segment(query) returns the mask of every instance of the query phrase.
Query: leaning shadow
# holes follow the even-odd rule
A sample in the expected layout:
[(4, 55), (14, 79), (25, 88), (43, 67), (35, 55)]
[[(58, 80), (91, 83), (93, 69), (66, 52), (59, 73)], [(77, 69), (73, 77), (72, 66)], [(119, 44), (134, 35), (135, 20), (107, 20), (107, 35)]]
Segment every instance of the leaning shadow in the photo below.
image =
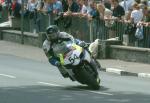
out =
[(68, 90), (82, 90), (80, 89), (85, 90), (99, 91), (105, 91), (110, 89), (103, 86), (100, 86), (99, 90), (95, 90), (88, 86), (84, 85), (78, 85), (76, 86), (68, 86), (63, 88), (63, 89)]
[[(54, 86), (48, 86), (34, 85), (30, 85), (32, 86), (27, 86), (9, 87), (0, 87), (0, 103), (63, 103), (61, 102), (66, 103), (123, 103), (150, 103), (150, 95), (148, 94), (144, 94), (133, 92), (111, 92), (113, 95), (100, 94), (88, 92), (85, 91), (87, 90), (91, 90), (86, 86), (81, 86), (83, 85), (75, 86), (62, 87)], [(104, 91), (110, 89), (103, 86), (102, 86), (99, 91)]]

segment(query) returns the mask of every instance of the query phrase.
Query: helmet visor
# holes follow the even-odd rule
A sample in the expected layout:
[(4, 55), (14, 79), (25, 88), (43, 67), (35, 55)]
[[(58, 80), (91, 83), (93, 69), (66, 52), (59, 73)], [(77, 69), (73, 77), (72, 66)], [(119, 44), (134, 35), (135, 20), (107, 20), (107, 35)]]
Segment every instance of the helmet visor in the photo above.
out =
[(57, 39), (57, 33), (48, 33), (50, 34), (46, 34), (48, 35), (48, 39), (51, 40)]

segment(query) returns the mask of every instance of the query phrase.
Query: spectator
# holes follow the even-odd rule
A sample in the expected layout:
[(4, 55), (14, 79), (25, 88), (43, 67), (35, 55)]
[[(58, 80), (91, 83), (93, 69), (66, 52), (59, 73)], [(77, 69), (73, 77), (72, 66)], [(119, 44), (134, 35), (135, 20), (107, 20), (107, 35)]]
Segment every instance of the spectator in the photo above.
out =
[(30, 0), (27, 5), (27, 10), (29, 13), (30, 20), (31, 18), (32, 20), (35, 16), (36, 12), (37, 8), (36, 10), (37, 6), (37, 2), (34, 0)]
[(105, 25), (106, 29), (105, 27), (106, 31), (105, 29), (106, 35), (105, 33), (106, 37), (109, 33), (109, 30), (112, 26), (113, 22), (114, 23), (112, 19), (112, 11), (110, 9), (106, 8), (105, 7), (104, 17), (105, 23)]
[(141, 22), (143, 18), (143, 14), (142, 11), (141, 11), (138, 3), (136, 3), (133, 5), (133, 9), (131, 13), (129, 22), (132, 24), (129, 24), (130, 29), (129, 27), (128, 29), (130, 30), (127, 30), (129, 33), (128, 32), (130, 40), (129, 42), (130, 42), (133, 46), (135, 42), (135, 45), (137, 45), (137, 41), (138, 42), (136, 38), (135, 39), (135, 34), (137, 27), (137, 23)]
[(128, 12), (125, 13), (125, 16), (124, 21), (128, 23), (129, 23), (131, 19), (131, 15), (132, 9), (129, 9)]
[(34, 12), (36, 10), (37, 4), (36, 0), (30, 0), (27, 5), (27, 10), (31, 11), (29, 12)]
[[(72, 13), (72, 15), (82, 17), (86, 17), (87, 15), (88, 8), (90, 8), (88, 4), (88, 0), (77, 0), (77, 2), (76, 2), (78, 6), (78, 8), (77, 12)], [(68, 10), (67, 9), (67, 11), (68, 11)], [(70, 10), (69, 9), (69, 11), (70, 11)], [(66, 11), (66, 13), (67, 13), (67, 12)], [(66, 14), (65, 13), (65, 15), (66, 15)]]
[(141, 2), (141, 0), (135, 0), (135, 3), (140, 4)]
[(20, 14), (21, 8), (21, 4), (16, 1), (18, 0), (13, 0), (11, 7), (12, 13), (13, 16), (16, 17), (20, 17), (21, 15)]
[(123, 1), (119, 3), (124, 9), (126, 13), (127, 12), (131, 10), (130, 9), (132, 8), (132, 6), (135, 2), (135, 0), (123, 0)]
[(0, 4), (3, 5), (5, 2), (5, 0), (0, 0)]
[(88, 16), (88, 13), (91, 9), (89, 5), (88, 4), (88, 0), (82, 0), (82, 5), (83, 3), (80, 13), (82, 14), (80, 16), (84, 17)]
[(64, 17), (65, 16), (77, 15), (75, 14), (80, 11), (79, 8), (79, 6), (75, 1), (71, 0), (67, 0), (67, 4), (68, 8), (67, 12), (64, 13)]
[(149, 8), (148, 6), (147, 11), (145, 15), (146, 17), (145, 18), (145, 22), (148, 22), (150, 25), (150, 6)]
[(105, 7), (104, 18), (106, 21), (108, 19), (109, 21), (112, 17), (112, 13), (113, 13), (110, 9), (106, 8)]
[(105, 8), (104, 14), (105, 24), (106, 27), (110, 28), (113, 22), (111, 19), (112, 19), (112, 11), (110, 10), (111, 9)]
[(52, 1), (53, 3), (53, 13), (55, 14), (59, 14), (57, 13), (63, 12), (62, 3), (62, 2), (58, 0), (54, 0)]
[(119, 5), (119, 1), (117, 0), (111, 0), (112, 4), (112, 9), (113, 13), (112, 16), (116, 18), (114, 19), (122, 19), (125, 14), (125, 11), (123, 7)]
[(37, 12), (37, 3), (39, 3), (35, 0), (29, 0), (27, 4), (27, 10), (29, 13), (28, 17), (30, 18), (30, 22), (29, 20), (30, 26), (30, 32), (36, 33), (37, 31), (37, 27), (36, 29), (38, 16), (36, 15), (38, 15)]
[(104, 40), (105, 38), (105, 25), (104, 18), (105, 8), (103, 4), (102, 3), (98, 3), (97, 6), (97, 14), (96, 21), (97, 27), (95, 35), (96, 34), (97, 34), (96, 37), (97, 38)]
[(146, 26), (150, 26), (150, 7), (148, 7), (147, 11), (146, 20), (145, 18)]
[(150, 0), (148, 1), (148, 5), (150, 8)]
[(38, 0), (37, 3), (36, 9), (39, 11), (43, 11), (44, 5), (44, 0)]
[(3, 5), (5, 4), (5, 0), (0, 0), (0, 20), (2, 17), (2, 13)]
[(150, 7), (146, 7), (145, 10), (144, 15), (143, 22), (139, 22), (145, 26), (150, 26)]
[(82, 0), (76, 0), (77, 3), (79, 7), (79, 11), (81, 11), (83, 3), (82, 4)]
[[(22, 1), (23, 0), (17, 0), (19, 4), (20, 3), (21, 5)], [(24, 1), (25, 1), (26, 0), (24, 0)]]
[(142, 10), (143, 15), (143, 19), (146, 17), (148, 9), (148, 6), (143, 4), (139, 4), (140, 8), (141, 12)]
[(67, 12), (68, 11), (68, 7), (67, 0), (62, 0), (62, 2), (63, 12)]
[(100, 19), (104, 19), (105, 8), (103, 4), (99, 3), (98, 5), (97, 3), (97, 11)]
[(0, 20), (2, 17), (2, 4), (0, 2)]
[(79, 11), (79, 6), (75, 1), (71, 0), (67, 0), (68, 5), (68, 9), (72, 12), (79, 12), (80, 10)]
[(89, 20), (93, 20), (91, 19), (97, 17), (97, 6), (96, 2), (92, 1), (89, 3), (90, 8), (88, 12), (88, 16)]
[(53, 12), (53, 4), (52, 0), (45, 0), (44, 8), (44, 12), (49, 14)]
[(111, 9), (111, 4), (110, 0), (103, 0), (103, 1), (105, 8), (110, 9)]
[(63, 17), (63, 7), (62, 2), (57, 0), (53, 0), (52, 4), (53, 2), (53, 14), (57, 14), (55, 15), (56, 17), (54, 19), (54, 24), (57, 25), (62, 21)]
[(133, 11), (131, 13), (131, 17), (130, 21), (135, 24), (135, 25), (143, 19), (143, 14), (141, 10), (140, 9), (139, 5), (136, 3), (133, 5)]
[(141, 0), (141, 2), (140, 3), (145, 5), (148, 6), (148, 0)]
[(148, 6), (147, 5), (140, 3), (139, 6), (139, 8), (143, 11), (144, 8)]
[[(79, 14), (78, 12), (79, 10), (79, 5), (73, 0), (67, 0), (67, 2), (67, 3), (66, 2), (66, 1), (61, 2), (64, 3), (65, 3), (66, 3), (66, 4), (65, 4), (65, 8), (63, 4), (64, 9), (63, 7), (63, 9), (66, 11), (62, 14), (61, 12), (59, 16), (55, 18), (54, 23), (56, 25), (57, 25), (61, 22), (63, 22), (63, 27), (66, 28), (70, 27), (72, 24), (72, 16), (75, 16)], [(67, 8), (67, 12), (66, 10)]]
[(112, 9), (111, 7), (113, 13), (112, 14), (112, 20), (114, 21), (110, 22), (112, 24), (110, 29), (109, 32), (109, 38), (113, 38), (116, 37), (116, 32), (119, 30), (116, 28), (120, 23), (116, 21), (118, 21), (123, 20), (125, 15), (125, 11), (123, 7), (119, 5), (119, 1), (117, 0), (111, 0), (111, 5)]
[(8, 8), (8, 17), (12, 14), (11, 5), (12, 4), (11, 0), (5, 0), (6, 7)]

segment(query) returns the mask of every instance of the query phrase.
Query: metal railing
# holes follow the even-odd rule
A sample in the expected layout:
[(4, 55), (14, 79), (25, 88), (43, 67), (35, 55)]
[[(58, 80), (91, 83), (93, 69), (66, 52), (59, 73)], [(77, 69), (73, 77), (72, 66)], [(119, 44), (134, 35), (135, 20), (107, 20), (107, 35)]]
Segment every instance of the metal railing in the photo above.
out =
[[(58, 26), (60, 27), (61, 31), (66, 31), (72, 34), (73, 36), (78, 38), (87, 42), (91, 42), (98, 38), (102, 40), (106, 40), (106, 39), (118, 37), (119, 39), (119, 40), (123, 41), (123, 36), (127, 27), (129, 24), (123, 22), (117, 21), (114, 22), (109, 24), (109, 22), (107, 21), (94, 19), (90, 21), (86, 18), (76, 17), (67, 17), (70, 19), (64, 19), (59, 21)], [(34, 17), (30, 18), (30, 16), (24, 17), (25, 20), (24, 21), (25, 25), (29, 25), (24, 27), (24, 30), (30, 32), (45, 32), (46, 27), (51, 24), (54, 24), (54, 21), (56, 17), (56, 15), (50, 14), (52, 15), (43, 14), (45, 13), (35, 12)], [(136, 42), (139, 45), (136, 45), (136, 46), (149, 48), (150, 46), (150, 27), (144, 27), (144, 31), (143, 36), (144, 34), (144, 38), (143, 40), (139, 40), (135, 39), (134, 34), (126, 34), (129, 35), (129, 45), (134, 46)], [(67, 23), (67, 20), (70, 20), (71, 22), (69, 26), (67, 27), (65, 23)]]

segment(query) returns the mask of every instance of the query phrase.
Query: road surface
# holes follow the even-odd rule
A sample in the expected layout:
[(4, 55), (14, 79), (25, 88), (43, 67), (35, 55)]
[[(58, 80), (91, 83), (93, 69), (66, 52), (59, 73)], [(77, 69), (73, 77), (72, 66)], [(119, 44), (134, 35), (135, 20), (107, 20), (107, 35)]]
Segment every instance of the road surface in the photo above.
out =
[(0, 103), (150, 103), (150, 79), (126, 76), (120, 76), (116, 74), (107, 73), (103, 72), (100, 72), (100, 76), (102, 81), (100, 90), (96, 91), (91, 90), (86, 86), (80, 84), (76, 82), (72, 82), (72, 81), (68, 79), (64, 79), (56, 68), (52, 66), (47, 62), (44, 62), (28, 59), (23, 58), (15, 56), (9, 55), (0, 54)]

